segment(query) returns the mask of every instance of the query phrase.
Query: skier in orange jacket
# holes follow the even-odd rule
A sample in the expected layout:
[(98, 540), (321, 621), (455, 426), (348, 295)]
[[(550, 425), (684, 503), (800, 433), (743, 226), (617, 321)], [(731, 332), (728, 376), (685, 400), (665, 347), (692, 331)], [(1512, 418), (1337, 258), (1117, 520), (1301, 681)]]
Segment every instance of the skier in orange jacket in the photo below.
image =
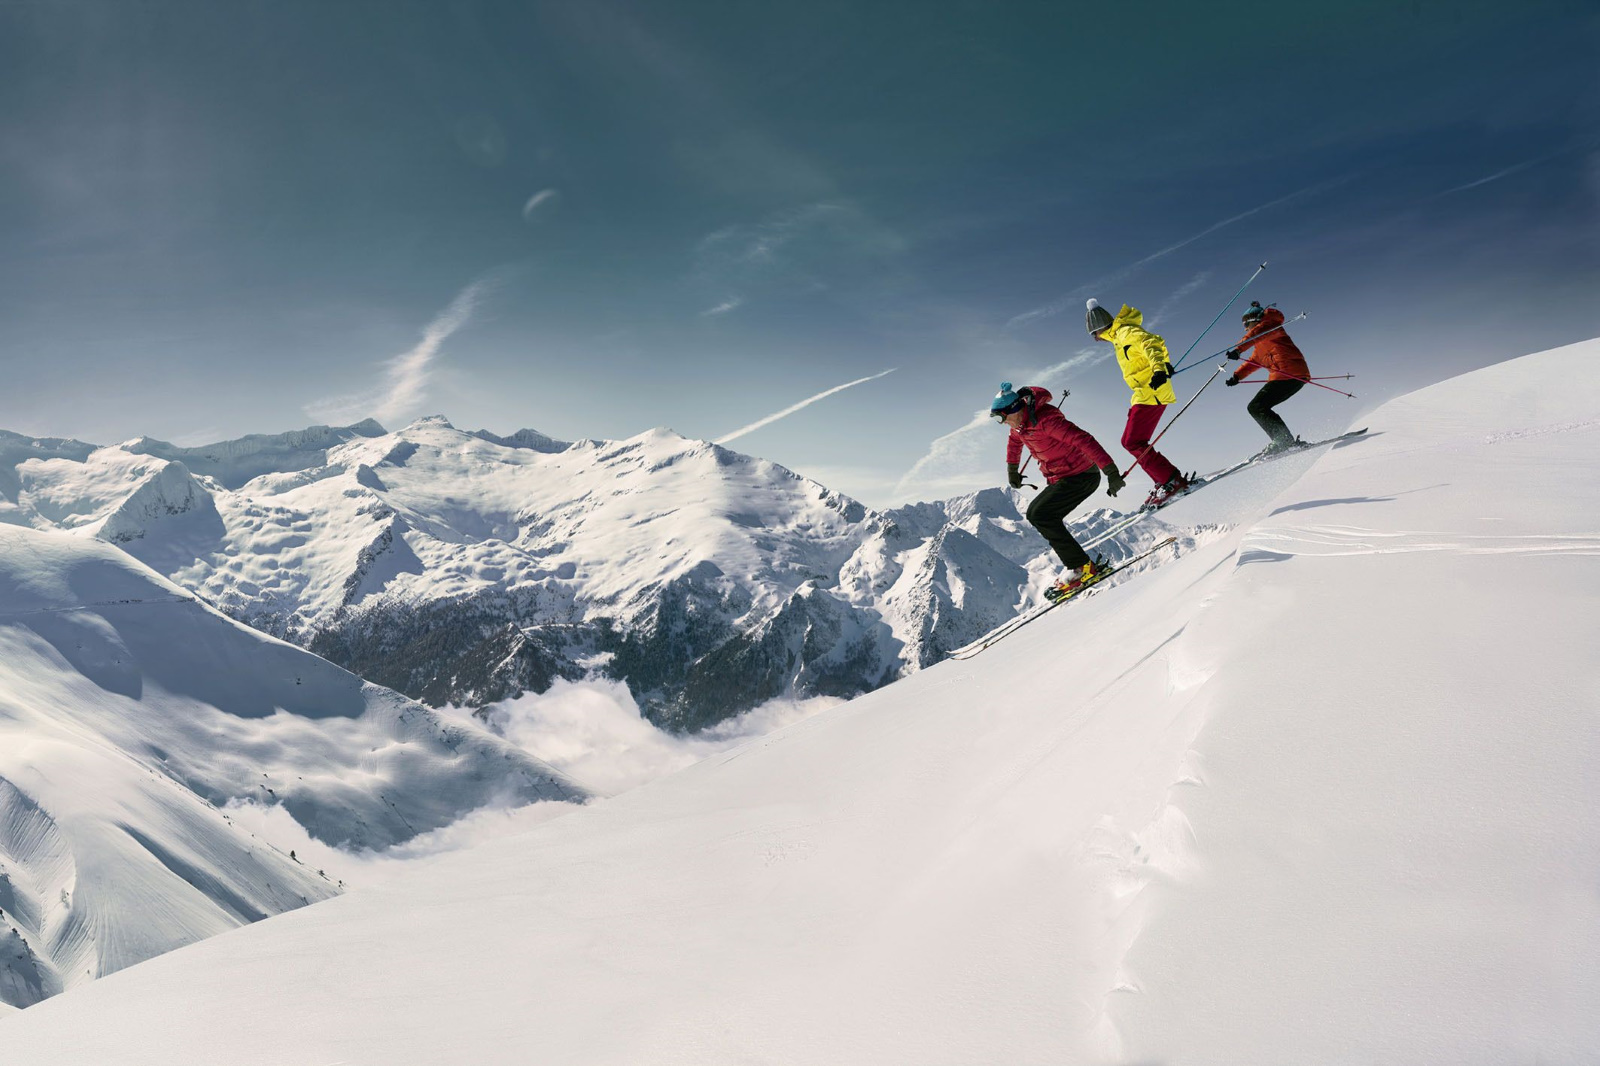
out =
[(1294, 446), (1298, 439), (1273, 409), (1302, 389), (1311, 376), (1303, 355), (1282, 327), (1285, 321), (1284, 315), (1275, 307), (1263, 308), (1259, 302), (1253, 302), (1242, 316), (1247, 332), (1225, 356), (1231, 360), (1239, 360), (1247, 350), (1253, 352), (1225, 382), (1227, 386), (1235, 386), (1259, 369), (1268, 370), (1268, 380), (1247, 405), (1247, 411), (1269, 436), (1269, 445), (1263, 454), (1271, 454)]

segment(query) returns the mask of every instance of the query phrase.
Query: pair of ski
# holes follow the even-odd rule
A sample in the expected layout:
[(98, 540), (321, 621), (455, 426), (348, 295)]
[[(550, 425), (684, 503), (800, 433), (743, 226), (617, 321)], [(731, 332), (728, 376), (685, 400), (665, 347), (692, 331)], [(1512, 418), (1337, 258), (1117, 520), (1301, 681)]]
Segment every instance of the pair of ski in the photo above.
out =
[(1207, 476), (1201, 483), (1206, 484), (1248, 467), (1318, 447), (1362, 436), (1369, 430), (1364, 427), (1322, 440), (1309, 442), (1298, 441), (1278, 450), (1260, 453), (1236, 464)]
[(1110, 577), (1166, 547), (1175, 544), (1178, 538), (1170, 536), (1144, 551), (1105, 570), (1094, 583), (1082, 586), (1055, 600), (1034, 608), (994, 629), (977, 641), (951, 652), (947, 658), (959, 660), (969, 659), (1023, 627), (1062, 605), (1101, 588)]
[(1363, 428), (1314, 442), (1301, 442), (1271, 453), (1261, 453), (1230, 466), (1193, 480), (1189, 488), (1165, 498), (1158, 504), (1143, 507), (1084, 544), (1085, 549), (1092, 548), (1127, 530), (1148, 516), (1216, 481), (1250, 467), (1285, 456), (1302, 452), (1317, 447), (1359, 437), (1367, 432), (1367, 428)]

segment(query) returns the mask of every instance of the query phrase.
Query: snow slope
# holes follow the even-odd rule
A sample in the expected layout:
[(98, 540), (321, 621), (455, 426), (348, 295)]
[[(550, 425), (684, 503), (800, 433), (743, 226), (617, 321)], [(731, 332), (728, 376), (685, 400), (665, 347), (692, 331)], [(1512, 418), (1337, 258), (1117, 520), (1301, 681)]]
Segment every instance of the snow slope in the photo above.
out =
[(0, 525), (0, 1001), (22, 1006), (178, 946), (335, 894), (335, 883), (233, 826), (221, 807), (233, 799), (283, 805), (316, 839), (353, 848), (384, 848), (490, 803), (581, 796), (552, 771), (479, 729), (443, 721), (425, 707), (368, 684), (311, 654), (231, 621), (112, 547), (89, 539)]
[(513, 838), (439, 860), (409, 876), (212, 939), (29, 1009), (0, 1023), (0, 1058), (33, 1064), (312, 1063), (778, 1063), (1586, 1063), (1600, 1060), (1600, 778), (1594, 649), (1600, 593), (1599, 341), (1513, 361), (1423, 390), (1376, 411), (1368, 437), (1310, 459), (1265, 464), (1174, 505), (1213, 529), (1177, 560), (1062, 609), (970, 662), (946, 662), (673, 776)]
[[(143, 438), (107, 449), (67, 442), (0, 439), (1, 521), (73, 532), (113, 543), (237, 619), (299, 643), (364, 677), (428, 702), (478, 706), (599, 671), (626, 681), (655, 722), (696, 730), (780, 696), (853, 696), (935, 661), (1010, 614), (1058, 569), (1054, 557), (1017, 512), (1017, 495), (997, 490), (879, 513), (774, 464), (658, 428), (622, 442), (558, 442), (526, 429), (509, 437), (463, 432), (433, 416), (389, 434), (374, 422), (185, 448)], [(1090, 534), (1110, 522), (1111, 512), (1090, 510), (1076, 524)]]

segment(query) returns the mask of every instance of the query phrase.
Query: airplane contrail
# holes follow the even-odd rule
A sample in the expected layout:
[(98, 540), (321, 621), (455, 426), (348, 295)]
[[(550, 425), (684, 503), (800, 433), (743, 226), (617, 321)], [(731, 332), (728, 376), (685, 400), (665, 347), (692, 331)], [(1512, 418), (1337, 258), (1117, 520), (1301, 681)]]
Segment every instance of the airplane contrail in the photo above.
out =
[(817, 394), (716, 439), (713, 443), (720, 445), (727, 443), (790, 415), (822, 399), (849, 388), (884, 377), (898, 368), (891, 368), (882, 372), (839, 385)]

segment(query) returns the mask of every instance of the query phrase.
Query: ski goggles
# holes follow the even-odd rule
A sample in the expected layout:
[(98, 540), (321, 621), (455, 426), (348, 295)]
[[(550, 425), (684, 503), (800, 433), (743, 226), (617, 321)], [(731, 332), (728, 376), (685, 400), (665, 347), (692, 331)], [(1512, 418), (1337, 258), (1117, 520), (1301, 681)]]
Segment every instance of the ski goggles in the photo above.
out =
[(1011, 404), (1003, 408), (996, 408), (991, 410), (991, 416), (998, 422), (1003, 422), (1008, 416), (1024, 409), (1025, 405), (1024, 401), (1019, 398)]

